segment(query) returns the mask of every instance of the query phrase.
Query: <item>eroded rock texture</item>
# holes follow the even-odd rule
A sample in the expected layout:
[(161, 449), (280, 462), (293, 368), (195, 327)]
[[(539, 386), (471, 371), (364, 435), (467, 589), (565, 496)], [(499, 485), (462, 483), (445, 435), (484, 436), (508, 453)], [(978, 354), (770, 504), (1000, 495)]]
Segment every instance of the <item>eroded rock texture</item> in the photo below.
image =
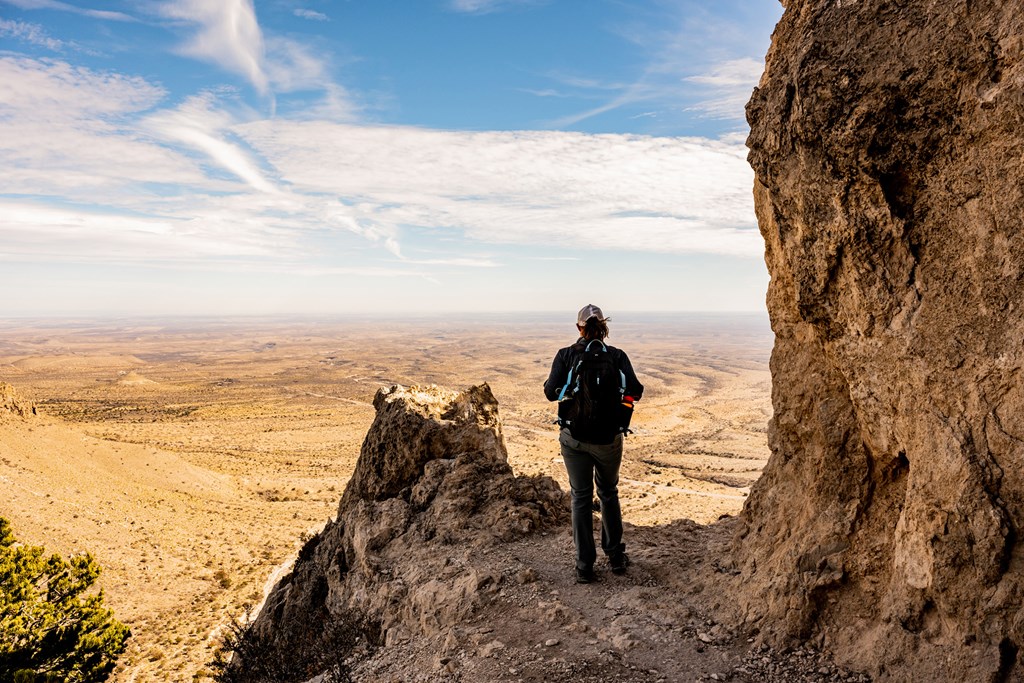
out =
[[(291, 573), (274, 588), (254, 625), (282, 653), (311, 650), (307, 641), (329, 631), (331, 622), (353, 612), (363, 614), (378, 625), (389, 643), (417, 636), (441, 637), (492, 598), (502, 577), (481, 569), (476, 557), (493, 544), (568, 522), (568, 497), (550, 477), (515, 477), (509, 467), (495, 398), (486, 384), (458, 392), (435, 387), (380, 389), (374, 400), (377, 415), (364, 441), (355, 471), (342, 497), (337, 518), (304, 546)], [(308, 674), (318, 673), (314, 662)]]
[(755, 199), (771, 280), (767, 302), (777, 338), (772, 360), (774, 416), (770, 426), (771, 460), (743, 512), (745, 528), (735, 547), (742, 582), (740, 611), (771, 638), (819, 637), (848, 662), (892, 680), (1016, 680), (1018, 648), (1024, 643), (1024, 562), (1019, 536), (1024, 513), (1024, 301), (1024, 5), (990, 0), (789, 0), (768, 54), (766, 71), (748, 106), (750, 161), (756, 173)]
[(37, 408), (32, 402), (19, 395), (19, 393), (9, 384), (0, 382), (0, 418), (4, 415), (16, 415), (20, 417), (27, 417), (37, 414)]

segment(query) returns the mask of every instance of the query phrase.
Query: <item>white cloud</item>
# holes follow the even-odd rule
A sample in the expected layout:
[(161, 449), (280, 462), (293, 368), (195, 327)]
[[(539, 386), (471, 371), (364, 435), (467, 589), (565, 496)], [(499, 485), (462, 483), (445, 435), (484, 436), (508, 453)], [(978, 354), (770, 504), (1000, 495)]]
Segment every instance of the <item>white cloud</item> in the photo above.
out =
[(24, 10), (32, 10), (43, 9), (65, 11), (89, 17), (107, 20), (127, 22), (136, 21), (134, 17), (121, 12), (84, 8), (57, 0), (0, 0)]
[(449, 7), (453, 10), (459, 12), (475, 14), (484, 14), (498, 11), (519, 5), (523, 5), (536, 4), (537, 0), (450, 0)]
[(52, 120), (83, 120), (143, 110), (155, 105), (165, 94), (163, 88), (151, 84), (141, 78), (109, 72), (99, 72), (55, 60), (40, 60), (11, 56), (0, 56), (0, 105), (11, 119), (41, 117)]
[[(311, 231), (343, 232), (381, 246), (390, 255), (402, 254), (394, 231), (357, 216), (334, 198), (303, 194), (279, 183), (273, 167), (249, 149), (233, 130), (239, 119), (218, 106), (214, 94), (191, 97), (176, 108), (155, 108), (165, 96), (163, 89), (140, 79), (75, 67), (59, 61), (0, 56), (0, 119), (9, 135), (0, 136), (0, 157), (5, 169), (4, 194), (49, 196), (63, 204), (80, 205), (82, 235), (95, 234), (95, 241), (69, 239), (70, 214), (54, 213), (52, 205), (20, 201), (15, 212), (0, 211), (0, 251), (24, 253), (16, 244), (35, 244), (28, 235), (48, 239), (46, 225), (52, 225), (51, 243), (75, 246), (66, 255), (94, 259), (149, 239), (157, 247), (149, 254), (163, 258), (199, 258), (228, 252), (217, 249), (207, 252), (189, 247), (192, 238), (240, 246), (237, 254), (265, 253), (273, 258), (313, 254), (313, 248), (304, 241)], [(158, 241), (151, 235), (169, 233), (177, 237)], [(32, 220), (32, 206), (38, 207), (38, 220)]]
[(477, 12), (484, 8), (495, 5), (496, 4), (495, 0), (452, 0), (449, 4), (453, 10), (463, 12)]
[(291, 113), (290, 118), (300, 120), (314, 120), (340, 122), (350, 122), (356, 120), (359, 110), (354, 104), (347, 90), (342, 86), (335, 84), (330, 84), (325, 87), (322, 95), (319, 100), (305, 106)]
[(297, 8), (293, 10), (294, 15), (301, 18), (317, 21), (329, 21), (329, 17), (325, 14), (317, 11), (301, 8)]
[(742, 58), (722, 62), (714, 65), (704, 74), (687, 77), (683, 80), (695, 84), (712, 93), (710, 98), (701, 100), (690, 108), (710, 118), (723, 119), (743, 119), (745, 106), (764, 69), (764, 62), (749, 58)]
[(41, 25), (36, 24), (0, 18), (0, 37), (9, 37), (52, 50), (58, 51), (62, 49), (64, 45), (62, 41), (48, 35)]
[(274, 36), (266, 39), (266, 70), (269, 81), (276, 92), (293, 92), (325, 89), (332, 84), (328, 65), (320, 55), (315, 54), (310, 46), (286, 37)]
[(752, 87), (756, 84), (764, 70), (764, 62), (749, 58), (742, 58), (727, 61), (716, 64), (705, 74), (688, 77), (684, 80), (712, 87)]
[(0, 257), (11, 260), (208, 264), (221, 261), (225, 267), (339, 269), (351, 268), (428, 277), (441, 269), (492, 268), (503, 264), (500, 255), (479, 256), (482, 243), (531, 246), (540, 257), (575, 258), (588, 249), (759, 255), (762, 248), (754, 223), (751, 195), (752, 176), (741, 139), (663, 138), (559, 132), (468, 132), (259, 118), (251, 111), (231, 113), (209, 92), (168, 107), (165, 90), (142, 79), (75, 67), (59, 61), (0, 56), (0, 161), (4, 166), (4, 195), (0, 195)]
[(746, 150), (739, 139), (668, 138), (552, 132), (466, 132), (331, 124), (322, 122), (259, 121), (237, 126), (235, 131), (276, 168), (285, 182), (303, 191), (347, 198), (361, 217), (398, 231), (410, 226), (457, 229), (483, 242), (546, 245), (571, 248), (621, 249), (642, 251), (705, 252), (752, 255), (762, 251), (752, 210), (752, 173), (745, 161)]
[(271, 193), (277, 190), (259, 168), (256, 162), (242, 149), (225, 138), (224, 131), (232, 121), (225, 112), (212, 110), (212, 95), (208, 95), (190, 98), (177, 109), (161, 111), (147, 118), (143, 123), (143, 128), (152, 131), (155, 136), (186, 145), (205, 154), (214, 163), (260, 192)]
[(0, 211), (3, 215), (3, 233), (0, 239), (0, 254), (9, 259), (19, 257), (40, 260), (79, 260), (85, 255), (93, 262), (150, 262), (190, 260), (209, 257), (227, 258), (269, 256), (279, 254), (283, 246), (265, 238), (261, 240), (228, 221), (216, 221), (213, 215), (204, 215), (200, 229), (194, 224), (195, 218), (146, 216), (45, 205), (32, 202), (0, 199)]
[(247, 78), (261, 95), (269, 93), (269, 80), (264, 68), (264, 54), (263, 35), (256, 18), (252, 0), (219, 0), (212, 2), (205, 0), (170, 0), (161, 6), (163, 15), (199, 25), (198, 32), (181, 49), (184, 54), (216, 64), (227, 70)]
[(519, 92), (524, 92), (539, 97), (550, 97), (561, 98), (570, 97), (573, 95), (551, 88), (536, 89), (526, 88), (518, 88)]
[(739, 19), (731, 12), (700, 7), (698, 3), (677, 3), (667, 15), (656, 11), (653, 18), (615, 28), (622, 38), (635, 44), (637, 51), (646, 57), (630, 82), (608, 82), (598, 79), (555, 73), (547, 74), (552, 80), (579, 93), (598, 98), (600, 104), (552, 121), (551, 126), (566, 127), (624, 107), (641, 104), (648, 110), (656, 110), (661, 122), (682, 112), (693, 111), (706, 118), (743, 121), (744, 106), (763, 69), (763, 60), (751, 57), (751, 36), (747, 31), (737, 30)]
[(167, 0), (161, 7), (162, 15), (197, 25), (199, 30), (180, 49), (184, 54), (216, 64), (226, 70), (245, 77), (261, 94), (273, 97), (273, 93), (323, 92), (321, 100), (307, 109), (307, 115), (334, 120), (352, 120), (355, 109), (348, 91), (333, 81), (328, 57), (306, 44), (294, 39), (278, 35), (264, 35), (258, 23), (252, 0), (220, 0), (214, 3), (203, 0)]
[(476, 258), (457, 258), (435, 259), (405, 259), (405, 262), (424, 265), (434, 265), (453, 266), (461, 268), (494, 268), (501, 265), (491, 258), (481, 257)]
[(61, 61), (0, 57), (0, 118), (5, 132), (0, 138), (0, 157), (4, 170), (3, 193), (57, 196), (69, 201), (120, 201), (126, 194), (131, 197), (153, 193), (140, 187), (140, 182), (172, 186), (198, 186), (210, 180), (189, 160), (175, 151), (156, 145), (133, 124), (135, 119), (165, 98), (165, 90), (142, 79), (76, 67)]
[(554, 127), (568, 127), (601, 114), (618, 109), (623, 106), (639, 102), (659, 99), (660, 94), (658, 90), (642, 83), (638, 83), (626, 87), (622, 93), (602, 105), (574, 114), (562, 117), (551, 122)]

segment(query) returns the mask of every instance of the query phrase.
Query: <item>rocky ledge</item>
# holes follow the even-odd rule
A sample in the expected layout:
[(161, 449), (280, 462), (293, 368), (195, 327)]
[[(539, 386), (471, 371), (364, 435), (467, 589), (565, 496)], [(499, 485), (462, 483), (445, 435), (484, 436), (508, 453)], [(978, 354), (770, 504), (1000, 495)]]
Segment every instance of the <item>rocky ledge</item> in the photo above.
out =
[(304, 545), (291, 572), (274, 588), (253, 626), (266, 645), (281, 653), (317, 650), (307, 642), (331, 633), (333, 622), (342, 622), (356, 614), (378, 632), (384, 645), (419, 637), (444, 637), (495, 594), (501, 575), (481, 569), (475, 558), (496, 544), (567, 523), (569, 510), (566, 494), (548, 477), (515, 477), (508, 463), (496, 401), (486, 383), (459, 393), (434, 386), (380, 389), (374, 400), (377, 415), (364, 441), (356, 468), (340, 502), (337, 518)]

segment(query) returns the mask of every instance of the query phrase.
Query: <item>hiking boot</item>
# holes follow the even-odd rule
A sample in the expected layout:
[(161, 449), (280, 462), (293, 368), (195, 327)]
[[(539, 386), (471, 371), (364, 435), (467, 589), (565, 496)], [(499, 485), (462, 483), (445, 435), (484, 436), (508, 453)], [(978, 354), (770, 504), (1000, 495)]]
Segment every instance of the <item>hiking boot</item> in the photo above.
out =
[(588, 584), (598, 581), (598, 577), (593, 568), (581, 569), (577, 567), (576, 572), (576, 583), (581, 584)]
[(629, 566), (630, 562), (628, 555), (624, 552), (620, 552), (613, 554), (610, 558), (610, 564), (612, 572), (617, 575), (621, 575), (625, 573), (628, 566)]

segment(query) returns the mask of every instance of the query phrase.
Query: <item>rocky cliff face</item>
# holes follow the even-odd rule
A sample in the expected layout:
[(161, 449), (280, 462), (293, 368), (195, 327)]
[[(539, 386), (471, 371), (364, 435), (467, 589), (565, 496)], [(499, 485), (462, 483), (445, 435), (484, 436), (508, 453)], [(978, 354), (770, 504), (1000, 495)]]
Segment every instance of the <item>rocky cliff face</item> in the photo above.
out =
[(1008, 680), (1018, 672), (1017, 651), (1024, 642), (1024, 555), (1018, 531), (1024, 516), (1024, 306), (1024, 134), (1024, 15), (1019, 4), (984, 0), (789, 0), (768, 54), (766, 71), (748, 106), (750, 161), (756, 173), (755, 198), (771, 279), (767, 302), (777, 338), (772, 360), (774, 416), (770, 426), (771, 462), (748, 500), (735, 550), (742, 585), (737, 590), (742, 617), (771, 639), (817, 637), (849, 663), (894, 680)]
[(275, 587), (254, 625), (280, 652), (315, 651), (306, 641), (331, 630), (331, 624), (357, 611), (379, 626), (388, 644), (415, 637), (441, 637), (493, 597), (502, 576), (481, 569), (475, 558), (499, 542), (567, 523), (569, 507), (566, 496), (549, 477), (514, 477), (508, 463), (495, 399), (486, 384), (459, 393), (436, 387), (380, 389), (374, 400), (377, 415), (364, 441), (357, 466), (339, 505), (337, 519), (304, 546), (291, 573)]

